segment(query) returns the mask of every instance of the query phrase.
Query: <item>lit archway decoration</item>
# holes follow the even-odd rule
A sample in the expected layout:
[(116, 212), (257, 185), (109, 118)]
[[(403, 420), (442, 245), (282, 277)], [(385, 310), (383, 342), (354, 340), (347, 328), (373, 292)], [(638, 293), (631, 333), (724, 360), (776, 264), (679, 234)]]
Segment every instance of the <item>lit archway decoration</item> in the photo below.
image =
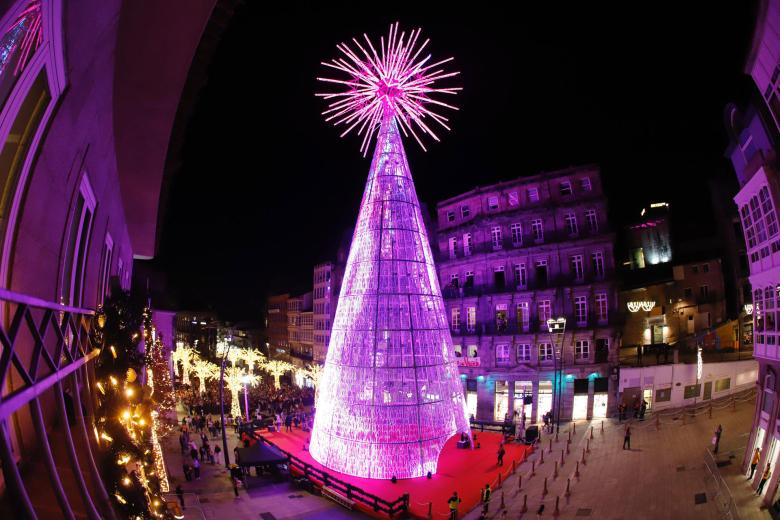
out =
[(655, 301), (627, 301), (627, 307), (630, 312), (635, 313), (641, 309), (647, 312), (651, 311), (655, 306)]
[(342, 136), (354, 129), (362, 139), (361, 151), (365, 154), (376, 135), (376, 145), (347, 262), (322, 379), (319, 385), (315, 420), (309, 450), (314, 459), (330, 469), (354, 476), (382, 479), (417, 477), (436, 472), (439, 454), (447, 440), (458, 432), (470, 433), (462, 387), (433, 258), (401, 136), (410, 134), (423, 148), (422, 133), (438, 139), (431, 126), (447, 127), (447, 119), (430, 108), (456, 108), (438, 99), (461, 90), (455, 87), (439, 88), (434, 83), (457, 74), (440, 68), (451, 59), (432, 63), (430, 57), (421, 53), (429, 41), (419, 43), (420, 29), (401, 33), (396, 23), (377, 47), (364, 35), (364, 42), (353, 38), (354, 48), (342, 43), (337, 47), (344, 56), (323, 65), (346, 75), (347, 79), (320, 79), (342, 87), (337, 93), (317, 94), (331, 102), (324, 114), (326, 119), (346, 128)]

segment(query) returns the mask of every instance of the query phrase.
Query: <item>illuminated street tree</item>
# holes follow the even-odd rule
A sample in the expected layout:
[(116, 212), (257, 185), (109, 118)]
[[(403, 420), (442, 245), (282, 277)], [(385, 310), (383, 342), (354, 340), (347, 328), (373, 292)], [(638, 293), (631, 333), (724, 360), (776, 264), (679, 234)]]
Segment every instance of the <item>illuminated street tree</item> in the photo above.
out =
[(205, 393), (206, 389), (205, 383), (207, 379), (219, 379), (219, 366), (204, 359), (197, 357), (192, 364), (191, 372), (196, 375), (199, 381), (199, 393)]
[(245, 381), (251, 386), (255, 386), (259, 381), (259, 376), (252, 374), (248, 374), (246, 370), (240, 367), (230, 367), (225, 370), (224, 380), (227, 387), (231, 394), (231, 415), (234, 417), (240, 417), (241, 413), (239, 401), (239, 393), (244, 387)]
[(186, 385), (190, 385), (189, 374), (192, 369), (192, 365), (198, 353), (192, 348), (186, 345), (179, 345), (176, 350), (171, 353), (171, 357), (175, 365), (180, 362), (182, 366), (182, 384)]
[(262, 365), (262, 369), (271, 374), (274, 380), (274, 385), (276, 389), (280, 388), (280, 377), (284, 374), (294, 369), (293, 365), (287, 362), (280, 360), (270, 360)]
[(247, 365), (248, 370), (250, 373), (254, 372), (255, 367), (260, 368), (265, 362), (266, 358), (259, 350), (255, 349), (241, 349), (241, 358)]
[(304, 377), (311, 380), (312, 384), (315, 388), (315, 392), (318, 392), (319, 387), (321, 379), (324, 373), (324, 369), (321, 365), (315, 364), (310, 364), (304, 369), (303, 373)]
[(458, 432), (470, 433), (462, 387), (434, 262), (401, 136), (411, 136), (424, 148), (421, 137), (427, 135), (438, 141), (434, 127), (448, 128), (448, 119), (434, 110), (454, 107), (441, 100), (461, 90), (456, 87), (438, 88), (435, 82), (457, 75), (441, 67), (451, 59), (434, 62), (423, 51), (429, 40), (419, 41), (420, 29), (400, 33), (396, 23), (378, 46), (366, 36), (336, 46), (343, 56), (323, 64), (342, 78), (317, 78), (340, 90), (317, 95), (329, 101), (325, 119), (344, 129), (342, 136), (354, 130), (362, 139), (361, 150), (365, 156), (375, 135), (376, 145), (350, 249), (318, 395), (310, 451), (315, 460), (333, 470), (355, 476), (384, 479), (417, 477), (436, 471), (439, 454), (447, 440)]

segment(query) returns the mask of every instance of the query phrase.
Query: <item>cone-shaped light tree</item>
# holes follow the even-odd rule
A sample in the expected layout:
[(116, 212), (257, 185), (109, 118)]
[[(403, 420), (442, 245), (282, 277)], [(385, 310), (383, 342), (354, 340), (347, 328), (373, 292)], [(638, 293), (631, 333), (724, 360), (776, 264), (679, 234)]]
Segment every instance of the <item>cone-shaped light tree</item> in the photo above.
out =
[(431, 64), (430, 56), (420, 53), (428, 42), (418, 44), (419, 30), (399, 34), (397, 23), (379, 48), (364, 35), (364, 40), (353, 39), (357, 49), (342, 43), (338, 48), (345, 56), (324, 65), (348, 76), (346, 80), (319, 78), (342, 88), (339, 92), (320, 95), (331, 101), (326, 116), (362, 136), (364, 153), (375, 134), (376, 145), (350, 249), (318, 396), (310, 449), (312, 456), (326, 467), (355, 476), (384, 479), (417, 477), (436, 471), (439, 454), (446, 441), (457, 432), (470, 433), (462, 387), (430, 246), (400, 134), (412, 135), (422, 146), (417, 132), (434, 136), (431, 126), (434, 122), (446, 128), (446, 119), (428, 107), (453, 107), (433, 97), (438, 94), (453, 95), (458, 88), (434, 88), (435, 81), (455, 75), (439, 68), (446, 60)]
[(192, 365), (197, 355), (197, 351), (186, 345), (181, 345), (174, 351), (173, 351), (171, 356), (175, 364), (176, 363), (181, 363), (182, 367), (182, 384), (190, 386), (189, 375), (192, 369)]
[(287, 362), (280, 360), (271, 360), (264, 363), (261, 368), (273, 376), (274, 381), (274, 385), (276, 389), (280, 388), (280, 377), (284, 374), (294, 369), (293, 365)]
[(205, 393), (206, 389), (205, 383), (207, 379), (218, 379), (220, 371), (219, 366), (197, 356), (193, 363), (191, 372), (199, 379), (199, 393)]
[(252, 374), (248, 374), (246, 370), (240, 367), (230, 367), (225, 369), (224, 382), (231, 394), (231, 415), (234, 417), (240, 417), (241, 413), (239, 397), (239, 393), (243, 388), (244, 382), (247, 381), (250, 386), (255, 386), (259, 380), (259, 376)]

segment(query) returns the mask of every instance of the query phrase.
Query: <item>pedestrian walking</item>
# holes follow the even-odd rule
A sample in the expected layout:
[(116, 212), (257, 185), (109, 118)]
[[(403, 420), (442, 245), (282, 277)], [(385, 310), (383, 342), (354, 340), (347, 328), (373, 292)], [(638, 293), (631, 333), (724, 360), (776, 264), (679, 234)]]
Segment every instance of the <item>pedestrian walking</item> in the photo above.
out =
[(503, 466), (503, 460), (505, 453), (504, 443), (502, 442), (501, 441), (497, 454), (497, 465), (499, 466)]
[(623, 449), (625, 450), (626, 449), (631, 450), (631, 429), (630, 424), (626, 424), (625, 428), (624, 437)]
[(719, 444), (722, 433), (723, 427), (722, 429), (722, 425), (719, 424), (717, 429), (715, 430), (713, 438), (713, 443), (714, 447), (713, 452), (717, 454), (718, 452)]
[(761, 480), (757, 489), (756, 494), (760, 496), (766, 483), (771, 476), (771, 472), (770, 470), (771, 464), (767, 462), (767, 465), (762, 475)]
[(643, 422), (646, 411), (648, 404), (643, 398), (640, 408), (639, 417), (642, 422)]
[(489, 508), (489, 503), (492, 492), (491, 488), (489, 483), (481, 490), (481, 498), (483, 505), (483, 512), (487, 513)]
[(190, 465), (185, 462), (183, 465), (183, 471), (185, 478), (186, 481), (192, 481), (192, 469)]
[(450, 512), (449, 517), (450, 520), (457, 520), (458, 516), (458, 510), (461, 500), (458, 496), (457, 492), (454, 491), (452, 495), (448, 500), (449, 512)]
[(234, 475), (232, 478), (231, 476), (234, 491), (235, 497), (238, 497), (239, 495), (238, 491), (239, 481)]
[(186, 509), (184, 499), (184, 494), (183, 489), (182, 489), (180, 484), (178, 484), (175, 491), (181, 505), (182, 509), (182, 510)]
[(222, 464), (221, 459), (221, 454), (222, 450), (219, 446), (215, 446), (214, 451), (214, 455), (215, 463), (219, 465), (221, 465)]
[(750, 466), (750, 470), (748, 480), (751, 480), (753, 477), (757, 466), (760, 459), (760, 449), (756, 447), (751, 460)]
[(287, 432), (291, 432), (292, 430), (292, 415), (288, 414), (285, 418), (284, 422), (285, 426), (285, 431)]
[(194, 476), (196, 481), (200, 479), (200, 463), (198, 459), (197, 458), (193, 460)]

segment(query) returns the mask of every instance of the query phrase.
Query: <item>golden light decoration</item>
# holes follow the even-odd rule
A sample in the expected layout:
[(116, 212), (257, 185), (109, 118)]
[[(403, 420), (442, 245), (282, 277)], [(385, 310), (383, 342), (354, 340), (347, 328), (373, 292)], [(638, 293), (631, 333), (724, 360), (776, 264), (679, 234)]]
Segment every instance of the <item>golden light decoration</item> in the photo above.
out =
[(262, 369), (266, 371), (273, 376), (275, 389), (280, 389), (280, 377), (284, 374), (294, 369), (293, 365), (285, 361), (279, 360), (270, 360), (262, 365)]
[(192, 373), (199, 379), (199, 391), (201, 394), (206, 392), (206, 385), (205, 383), (207, 379), (217, 379), (219, 376), (220, 369), (217, 365), (199, 357), (192, 363)]
[(239, 400), (239, 393), (243, 388), (245, 378), (250, 386), (255, 386), (259, 381), (259, 376), (252, 374), (248, 374), (245, 369), (238, 367), (230, 367), (225, 370), (224, 380), (227, 387), (231, 394), (231, 416), (236, 417), (241, 416)]
[(255, 349), (240, 349), (241, 357), (247, 365), (249, 371), (253, 373), (255, 366), (260, 367), (266, 362), (266, 358), (259, 350)]
[(126, 381), (130, 383), (131, 383), (135, 382), (137, 378), (137, 374), (135, 370), (132, 368), (128, 368), (126, 374)]
[(190, 385), (189, 374), (191, 370), (191, 366), (197, 356), (197, 352), (192, 348), (186, 345), (182, 345), (171, 353), (171, 358), (174, 363), (175, 368), (177, 363), (181, 363), (182, 367), (182, 384), (186, 385)]

